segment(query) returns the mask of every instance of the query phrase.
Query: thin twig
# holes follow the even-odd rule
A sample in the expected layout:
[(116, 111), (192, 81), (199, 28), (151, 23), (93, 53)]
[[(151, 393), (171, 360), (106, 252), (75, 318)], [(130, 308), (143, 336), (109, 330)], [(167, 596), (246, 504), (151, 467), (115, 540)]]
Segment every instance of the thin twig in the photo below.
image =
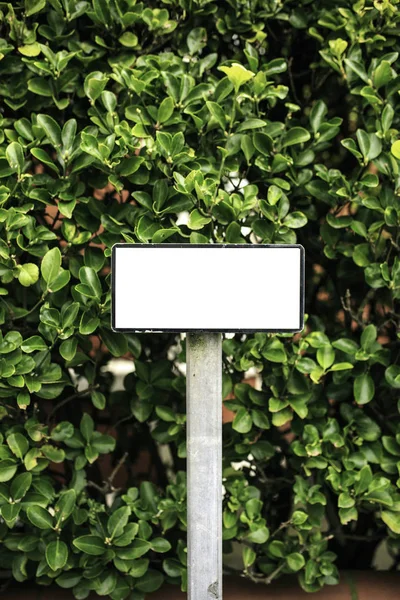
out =
[(301, 103), (297, 95), (295, 86), (293, 78), (292, 69), (293, 57), (290, 57), (288, 61), (288, 72), (291, 90), (292, 91), (293, 99), (295, 100), (296, 104), (300, 105)]
[(113, 481), (119, 471), (123, 465), (129, 454), (128, 452), (125, 452), (106, 481), (103, 482), (103, 486), (101, 486), (96, 483), (92, 481), (88, 481), (87, 485), (94, 488), (98, 491), (104, 496), (112, 492), (116, 492), (120, 491), (120, 488), (115, 488), (113, 485)]
[(127, 458), (128, 458), (129, 454), (128, 452), (125, 452), (121, 458), (118, 462), (107, 481), (112, 486), (113, 481), (115, 477), (124, 463)]
[(52, 417), (58, 410), (71, 401), (77, 398), (84, 396), (98, 388), (99, 386), (97, 383), (96, 385), (90, 386), (84, 390), (77, 392), (66, 398), (62, 400), (57, 404), (54, 407), (50, 412), (47, 417), (47, 423), (48, 425)]

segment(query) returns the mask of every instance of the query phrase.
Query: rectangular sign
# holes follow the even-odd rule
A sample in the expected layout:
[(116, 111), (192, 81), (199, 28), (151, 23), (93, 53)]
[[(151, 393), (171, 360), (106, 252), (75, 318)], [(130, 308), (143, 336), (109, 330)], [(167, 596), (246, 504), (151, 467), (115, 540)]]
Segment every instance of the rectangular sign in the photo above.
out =
[(192, 331), (215, 332), (294, 332), (302, 330), (304, 309), (304, 248), (299, 245), (232, 245), (212, 244), (204, 245), (180, 244), (115, 244), (112, 250), (112, 328), (118, 332), (188, 332)]

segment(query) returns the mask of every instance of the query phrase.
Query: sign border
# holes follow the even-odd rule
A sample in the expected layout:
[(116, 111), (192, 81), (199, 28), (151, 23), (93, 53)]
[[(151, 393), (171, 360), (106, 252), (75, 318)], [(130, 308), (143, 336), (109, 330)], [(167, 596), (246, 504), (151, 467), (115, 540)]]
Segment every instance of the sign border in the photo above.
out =
[[(304, 328), (305, 281), (305, 252), (304, 247), (300, 244), (202, 244), (178, 243), (164, 244), (140, 243), (136, 244), (126, 243), (117, 243), (112, 246), (111, 253), (111, 329), (117, 333), (207, 333), (300, 333)], [(204, 249), (241, 248), (298, 248), (300, 251), (300, 329), (233, 329), (196, 329), (192, 328), (188, 329), (163, 329), (145, 328), (133, 329), (119, 328), (115, 327), (115, 304), (116, 250), (121, 247), (128, 248), (200, 248)]]

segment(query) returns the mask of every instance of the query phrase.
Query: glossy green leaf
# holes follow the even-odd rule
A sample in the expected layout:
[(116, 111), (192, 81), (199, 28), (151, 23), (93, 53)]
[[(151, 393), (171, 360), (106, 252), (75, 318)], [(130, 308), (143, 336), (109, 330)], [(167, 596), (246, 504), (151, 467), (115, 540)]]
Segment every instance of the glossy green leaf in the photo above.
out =
[(24, 167), (25, 160), (22, 146), (17, 142), (13, 142), (7, 146), (6, 151), (6, 157), (10, 167), (18, 173), (20, 176)]
[(29, 506), (27, 509), (27, 516), (30, 522), (36, 527), (43, 530), (52, 529), (54, 524), (53, 522), (53, 518), (47, 510), (39, 506)]
[(364, 374), (356, 377), (354, 381), (354, 398), (358, 404), (366, 404), (370, 402), (373, 398), (375, 393), (375, 386), (372, 377), (368, 374)]
[(56, 571), (63, 568), (67, 562), (68, 556), (68, 546), (62, 541), (58, 540), (49, 543), (46, 547), (46, 559), (47, 563), (52, 570)]
[(39, 269), (36, 264), (30, 263), (26, 263), (19, 266), (18, 275), (18, 279), (22, 286), (27, 287), (31, 286), (37, 282), (39, 278)]
[(41, 267), (41, 273), (43, 278), (49, 286), (56, 278), (59, 272), (61, 265), (61, 253), (59, 248), (55, 247), (46, 253), (42, 260)]
[(42, 128), (47, 138), (52, 146), (57, 149), (61, 146), (62, 142), (61, 137), (61, 131), (60, 127), (56, 121), (51, 117), (49, 115), (39, 114), (37, 118), (38, 125)]
[(73, 545), (79, 550), (86, 554), (94, 556), (99, 556), (105, 553), (106, 548), (103, 540), (101, 537), (93, 535), (85, 535), (77, 538), (73, 540)]

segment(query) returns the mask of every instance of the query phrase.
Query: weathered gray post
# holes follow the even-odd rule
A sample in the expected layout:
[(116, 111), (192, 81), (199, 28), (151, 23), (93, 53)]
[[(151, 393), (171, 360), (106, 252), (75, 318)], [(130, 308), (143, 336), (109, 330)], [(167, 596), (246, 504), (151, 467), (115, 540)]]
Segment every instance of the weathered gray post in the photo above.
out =
[(188, 333), (187, 338), (187, 428), (188, 527), (188, 600), (222, 600), (222, 336), (218, 333)]

